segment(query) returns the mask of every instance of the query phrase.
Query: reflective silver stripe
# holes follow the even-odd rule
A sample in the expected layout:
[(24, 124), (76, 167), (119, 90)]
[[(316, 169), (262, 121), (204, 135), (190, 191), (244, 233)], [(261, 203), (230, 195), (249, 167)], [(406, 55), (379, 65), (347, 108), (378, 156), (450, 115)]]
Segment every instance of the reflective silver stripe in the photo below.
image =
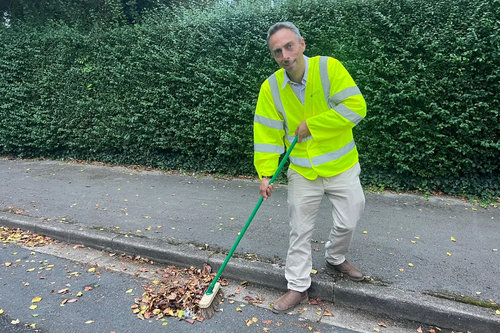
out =
[(298, 166), (311, 168), (312, 167), (311, 163), (309, 159), (305, 158), (289, 157), (291, 163)]
[[(315, 157), (310, 160), (307, 158), (290, 157), (290, 162), (298, 166), (311, 168), (313, 166), (318, 166), (322, 164), (330, 162), (341, 158), (353, 150), (356, 146), (354, 140), (353, 140), (346, 145), (338, 150), (325, 154)], [(312, 165), (311, 163), (312, 160)]]
[(363, 121), (363, 117), (362, 117), (343, 104), (339, 104), (335, 106), (334, 105), (333, 109), (342, 116), (353, 123), (357, 125), (362, 119)]
[[(288, 141), (290, 144), (294, 141), (295, 137), (295, 135), (293, 136), (287, 135), (286, 137)], [(307, 137), (303, 139), (302, 138), (302, 142), (308, 141), (313, 139), (312, 135), (311, 135)]]
[(328, 75), (328, 57), (320, 57), (319, 68), (320, 66), (320, 73), (323, 90), (325, 97), (327, 103), (329, 107), (333, 109), (346, 119), (357, 125), (364, 118), (359, 115), (344, 105), (340, 103), (347, 98), (356, 95), (361, 94), (361, 92), (357, 86), (347, 88), (329, 97), (330, 89), (330, 83)]
[(272, 153), (276, 153), (280, 154), (284, 153), (284, 147), (279, 145), (265, 144), (259, 144), (255, 143), (254, 146), (254, 151), (257, 152)]
[(340, 103), (349, 97), (362, 94), (361, 93), (361, 92), (357, 86), (352, 86), (354, 87), (349, 87), (335, 94), (328, 99), (328, 103), (331, 108), (336, 105)]
[(257, 123), (264, 125), (264, 126), (279, 130), (283, 130), (284, 126), (283, 121), (279, 120), (276, 120), (256, 114), (254, 117), (254, 122)]
[(319, 62), (320, 75), (325, 99), (328, 102), (330, 91), (330, 82), (328, 72), (328, 57), (324, 56), (321, 56)]
[(351, 142), (350, 142), (346, 145), (338, 150), (325, 154), (315, 157), (311, 159), (314, 166), (318, 166), (322, 164), (336, 160), (344, 156), (354, 149), (355, 147), (355, 143), (353, 139)]
[(275, 73), (268, 78), (268, 79), (273, 99), (276, 109), (282, 114), (284, 121), (284, 126), (288, 134), (288, 128), (287, 123), (288, 125), (286, 114), (284, 110), (280, 95), (280, 91)]
[(301, 142), (303, 142), (308, 141), (313, 139), (312, 135), (311, 135), (307, 137), (302, 139)]

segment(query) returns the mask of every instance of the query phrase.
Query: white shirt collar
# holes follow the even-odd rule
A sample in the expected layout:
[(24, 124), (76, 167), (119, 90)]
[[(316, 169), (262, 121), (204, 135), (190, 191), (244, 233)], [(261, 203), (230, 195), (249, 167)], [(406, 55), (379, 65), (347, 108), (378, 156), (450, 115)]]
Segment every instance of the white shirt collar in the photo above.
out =
[[(308, 67), (309, 59), (307, 56), (303, 55), (305, 62), (305, 69), (303, 78), (301, 82), (302, 85), (305, 85), (307, 81)], [(282, 89), (284, 89), (287, 83), (290, 82), (294, 82), (290, 80), (287, 74), (286, 70), (285, 69), (285, 74), (284, 81), (282, 87)]]

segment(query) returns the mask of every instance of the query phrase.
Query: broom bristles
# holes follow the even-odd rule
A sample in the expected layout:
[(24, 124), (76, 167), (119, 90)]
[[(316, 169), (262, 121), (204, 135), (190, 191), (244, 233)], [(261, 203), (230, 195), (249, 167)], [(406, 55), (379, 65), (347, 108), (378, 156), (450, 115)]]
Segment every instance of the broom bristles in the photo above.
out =
[(219, 304), (223, 298), (223, 294), (220, 288), (220, 284), (221, 283), (217, 282), (214, 287), (211, 295), (205, 294), (199, 302), (200, 316), (205, 319), (211, 319), (214, 314), (217, 310)]

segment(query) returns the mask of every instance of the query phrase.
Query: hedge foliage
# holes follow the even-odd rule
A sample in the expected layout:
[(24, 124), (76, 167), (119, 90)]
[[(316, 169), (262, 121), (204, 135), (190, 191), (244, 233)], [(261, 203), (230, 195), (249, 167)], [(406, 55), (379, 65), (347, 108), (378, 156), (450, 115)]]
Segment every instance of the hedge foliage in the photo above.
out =
[(10, 1), (0, 1), (0, 13), (8, 18), (11, 25), (15, 25), (21, 22), (26, 22), (33, 25), (39, 25), (55, 20), (64, 22), (70, 26), (78, 27), (80, 29), (88, 29), (94, 27), (100, 27), (121, 26), (127, 24), (132, 24), (141, 23), (145, 13), (161, 8), (166, 9), (181, 5), (186, 7), (195, 6), (206, 6), (211, 5), (218, 0), (82, 0), (45, 0), (41, 1), (33, 0), (12, 0)]
[(440, 190), (448, 194), (487, 197), (500, 197), (500, 98), (500, 0), (469, 1), (459, 0), (321, 0), (283, 1), (280, 6), (269, 7), (268, 2), (256, 0), (196, 9), (181, 8), (150, 13), (141, 24), (83, 30), (60, 21), (53, 21), (41, 26), (26, 24), (0, 29), (0, 153), (26, 157), (71, 158), (179, 169), (237, 174), (254, 174), (252, 132), (253, 114), (260, 85), (277, 67), (268, 52), (265, 39), (268, 27), (277, 21), (290, 20), (297, 24), (306, 39), (306, 55), (330, 55), (342, 61), (362, 90), (368, 105), (368, 117), (354, 129), (363, 169), (363, 183), (403, 190)]

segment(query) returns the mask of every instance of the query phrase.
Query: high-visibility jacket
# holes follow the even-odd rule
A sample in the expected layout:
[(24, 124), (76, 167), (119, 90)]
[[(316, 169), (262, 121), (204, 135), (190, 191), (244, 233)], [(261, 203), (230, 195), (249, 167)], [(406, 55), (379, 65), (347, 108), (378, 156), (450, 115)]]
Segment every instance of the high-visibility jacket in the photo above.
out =
[(353, 137), (352, 128), (366, 116), (366, 103), (359, 89), (343, 65), (334, 58), (317, 56), (309, 59), (304, 106), (298, 99), (289, 84), (282, 88), (285, 77), (284, 69), (278, 70), (265, 81), (261, 87), (254, 117), (254, 164), (260, 177), (273, 175), (276, 171), (280, 154), (289, 148), (295, 137), (295, 132), (301, 121), (306, 120), (311, 136), (303, 139), (301, 143), (297, 143), (290, 155), (290, 167), (306, 178), (312, 180), (318, 177), (329, 177), (339, 174), (355, 165), (358, 161), (358, 152)]

